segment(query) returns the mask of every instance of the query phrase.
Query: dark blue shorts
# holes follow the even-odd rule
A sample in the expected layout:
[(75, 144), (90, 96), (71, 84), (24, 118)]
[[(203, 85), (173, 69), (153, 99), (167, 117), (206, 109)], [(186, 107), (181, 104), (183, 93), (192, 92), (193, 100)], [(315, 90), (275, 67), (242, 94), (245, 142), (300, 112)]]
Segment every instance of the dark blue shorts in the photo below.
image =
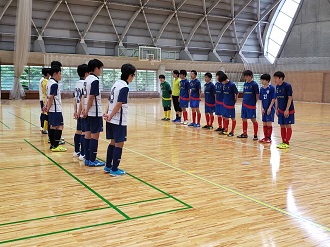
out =
[(289, 117), (287, 118), (285, 118), (284, 114), (283, 114), (279, 112), (278, 115), (278, 124), (283, 125), (290, 124), (294, 124), (295, 120), (294, 122), (294, 113), (289, 115)]
[(224, 106), (223, 110), (223, 114), (222, 116), (226, 118), (235, 118), (236, 116), (235, 108), (232, 109), (226, 108)]
[(218, 116), (223, 115), (223, 110), (224, 108), (222, 104), (216, 104), (215, 109), (215, 114)]
[(215, 111), (215, 107), (213, 107), (205, 105), (205, 113), (208, 114), (213, 114)]
[(121, 142), (125, 142), (126, 141), (127, 131), (127, 126), (118, 125), (107, 122), (106, 123), (106, 139), (115, 139), (113, 140), (117, 143)]
[(251, 109), (247, 108), (244, 106), (242, 106), (241, 117), (243, 119), (249, 119), (256, 118), (256, 109)]
[(188, 108), (189, 100), (184, 100), (180, 99), (180, 104), (179, 104), (181, 108)]
[(103, 121), (102, 117), (96, 117), (88, 116), (85, 120), (85, 131), (89, 131), (93, 134), (100, 133), (98, 132), (103, 132)]
[(271, 112), (268, 116), (267, 113), (263, 114), (262, 117), (262, 121), (265, 122), (274, 122), (274, 119), (275, 111), (271, 111)]
[(200, 102), (200, 100), (190, 100), (190, 107), (193, 108), (199, 108)]
[(50, 127), (63, 126), (64, 124), (62, 112), (49, 112), (48, 115), (48, 119), (49, 125)]
[(85, 126), (84, 125), (83, 120), (84, 122), (84, 119), (79, 117), (77, 120), (77, 124), (76, 129), (78, 131), (82, 131), (85, 132), (83, 131)]
[(40, 104), (41, 110), (43, 110), (44, 104), (42, 100), (41, 99)]

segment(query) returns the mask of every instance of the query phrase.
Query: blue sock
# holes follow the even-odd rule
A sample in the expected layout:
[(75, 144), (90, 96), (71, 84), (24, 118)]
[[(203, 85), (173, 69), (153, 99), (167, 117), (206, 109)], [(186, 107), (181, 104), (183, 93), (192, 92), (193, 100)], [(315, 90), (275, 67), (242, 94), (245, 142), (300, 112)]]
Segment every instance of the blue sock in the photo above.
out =
[(85, 160), (90, 161), (90, 147), (89, 149), (90, 145), (90, 139), (86, 139), (85, 137), (85, 149), (84, 147), (85, 155)]
[(81, 135), (80, 142), (81, 148), (80, 153), (83, 157), (85, 155), (84, 148), (85, 150), (85, 145), (84, 147), (85, 143), (84, 145), (85, 141), (85, 137), (84, 139), (85, 135)]
[(116, 147), (114, 149), (113, 156), (113, 160), (112, 171), (117, 171), (118, 169), (119, 164), (121, 159), (122, 153), (122, 148)]
[(75, 134), (74, 137), (74, 149), (77, 154), (80, 150), (80, 143), (81, 135), (79, 134)]
[(98, 140), (94, 139), (91, 139), (90, 142), (90, 161), (93, 162), (96, 160), (97, 151), (98, 147)]
[(107, 151), (106, 166), (109, 168), (111, 168), (112, 165), (113, 155), (115, 147), (116, 146), (114, 146), (110, 144), (109, 143)]
[(40, 116), (40, 120), (41, 128), (45, 127), (44, 126), (44, 115), (42, 112)]

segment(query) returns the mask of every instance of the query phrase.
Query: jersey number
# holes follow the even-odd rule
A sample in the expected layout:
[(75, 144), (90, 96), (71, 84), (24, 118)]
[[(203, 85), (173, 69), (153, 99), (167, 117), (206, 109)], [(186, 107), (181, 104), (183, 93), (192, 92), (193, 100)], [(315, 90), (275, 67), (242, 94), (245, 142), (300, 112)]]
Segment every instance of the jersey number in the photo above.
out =
[(112, 92), (111, 90), (110, 99), (109, 97), (110, 104), (113, 104), (114, 100), (114, 92), (116, 88), (117, 87), (113, 87)]

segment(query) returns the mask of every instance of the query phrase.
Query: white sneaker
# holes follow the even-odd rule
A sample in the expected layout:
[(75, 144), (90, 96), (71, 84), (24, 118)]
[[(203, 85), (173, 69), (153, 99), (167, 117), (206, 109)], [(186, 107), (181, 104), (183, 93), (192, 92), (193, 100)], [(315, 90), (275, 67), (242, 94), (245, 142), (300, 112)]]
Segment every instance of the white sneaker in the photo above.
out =
[(73, 155), (73, 157), (79, 157), (80, 153), (81, 152), (74, 152)]
[(84, 161), (85, 160), (85, 156), (79, 155), (79, 159), (80, 161)]
[(189, 123), (187, 119), (186, 121), (183, 122), (184, 125), (187, 125)]

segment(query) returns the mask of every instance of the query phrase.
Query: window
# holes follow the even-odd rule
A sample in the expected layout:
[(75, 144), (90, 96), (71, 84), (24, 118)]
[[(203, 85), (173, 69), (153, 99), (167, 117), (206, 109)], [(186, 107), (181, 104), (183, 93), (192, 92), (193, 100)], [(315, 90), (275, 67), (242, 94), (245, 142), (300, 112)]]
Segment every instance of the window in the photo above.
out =
[(266, 40), (265, 45), (264, 54), (268, 61), (272, 64), (274, 63), (283, 44), (285, 38), (295, 16), (299, 6), (302, 0), (284, 0), (282, 4), (280, 4), (270, 24), (270, 27), (267, 32)]

